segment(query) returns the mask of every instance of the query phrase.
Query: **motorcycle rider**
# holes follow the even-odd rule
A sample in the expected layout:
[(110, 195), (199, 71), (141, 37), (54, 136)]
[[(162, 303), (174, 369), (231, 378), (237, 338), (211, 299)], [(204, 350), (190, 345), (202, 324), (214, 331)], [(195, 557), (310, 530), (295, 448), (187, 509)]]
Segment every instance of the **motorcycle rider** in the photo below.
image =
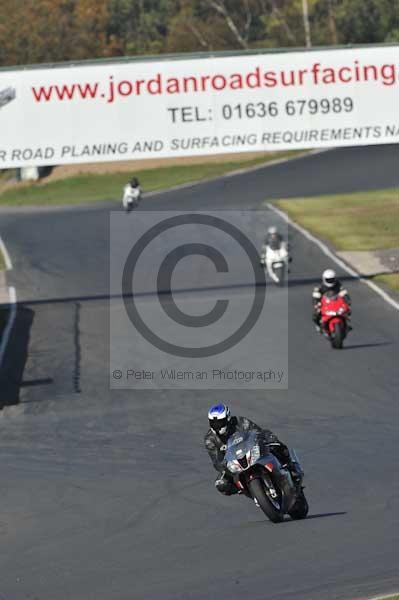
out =
[(140, 184), (137, 177), (132, 177), (128, 184), (124, 185), (123, 198), (123, 204), (126, 210), (127, 209), (131, 208), (131, 203), (137, 205), (140, 199), (141, 193)]
[(268, 445), (271, 451), (276, 457), (282, 465), (287, 466), (292, 476), (295, 483), (299, 485), (303, 478), (303, 473), (299, 464), (291, 459), (290, 453), (286, 445), (281, 442), (274, 433), (267, 429), (263, 429), (246, 417), (238, 416), (232, 416), (228, 407), (223, 404), (218, 404), (211, 407), (208, 412), (209, 429), (204, 438), (205, 446), (215, 469), (219, 473), (214, 485), (218, 491), (225, 495), (231, 495), (239, 492), (238, 488), (234, 484), (232, 475), (225, 469), (224, 457), (228, 440), (235, 432), (244, 432), (255, 431), (262, 435), (264, 443)]
[(129, 183), (131, 187), (131, 188), (135, 189), (140, 187), (140, 185), (139, 181), (137, 177), (132, 177), (132, 178)]
[[(321, 285), (315, 287), (312, 294), (313, 308), (313, 321), (318, 332), (321, 332), (320, 324), (321, 316), (321, 298), (327, 293), (342, 296), (349, 306), (351, 305), (351, 300), (349, 294), (337, 277), (335, 271), (332, 269), (326, 269), (322, 274), (322, 281)], [(349, 329), (352, 329), (352, 325), (348, 322)], [(350, 311), (348, 314), (348, 321), (350, 321)]]
[(265, 246), (269, 246), (272, 250), (276, 250), (280, 248), (282, 243), (283, 243), (283, 236), (280, 234), (275, 226), (272, 226), (268, 228), (267, 234), (265, 238), (265, 243), (264, 241)]
[[(268, 248), (273, 251), (278, 250), (283, 246), (287, 252), (288, 262), (292, 262), (292, 258), (289, 253), (290, 249), (288, 242), (285, 242), (283, 236), (279, 232), (276, 227), (269, 227), (260, 254), (260, 263), (264, 266), (265, 264), (267, 253)], [(289, 268), (287, 272), (290, 272)]]
[[(270, 226), (267, 231), (267, 235), (265, 237), (264, 243), (261, 250), (261, 257), (263, 261), (266, 256), (268, 246), (272, 251), (279, 250), (283, 244), (286, 248), (288, 255), (290, 249), (288, 242), (285, 242), (282, 234), (280, 234), (275, 226)], [(288, 262), (292, 262), (292, 257), (288, 256)]]

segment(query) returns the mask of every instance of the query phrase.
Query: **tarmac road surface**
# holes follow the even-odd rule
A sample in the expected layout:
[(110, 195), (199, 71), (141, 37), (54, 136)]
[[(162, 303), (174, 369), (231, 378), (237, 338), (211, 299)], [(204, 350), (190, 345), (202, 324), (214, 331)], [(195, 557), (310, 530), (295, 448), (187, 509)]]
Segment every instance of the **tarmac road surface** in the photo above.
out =
[[(326, 340), (315, 334), (310, 317), (310, 295), (313, 284), (328, 265), (320, 251), (295, 231), (290, 232), (294, 256), (289, 291), (289, 390), (109, 390), (109, 211), (119, 206), (111, 203), (102, 206), (42, 211), (2, 211), (1, 232), (15, 264), (11, 280), (16, 285), (19, 303), (17, 324), (4, 367), (2, 393), (21, 402), (2, 414), (0, 425), (2, 499), (0, 513), (0, 600), (142, 600), (263, 599), (327, 600), (359, 598), (398, 590), (399, 507), (398, 442), (399, 314), (363, 284), (349, 279), (346, 283), (353, 298), (354, 328), (343, 351), (331, 351)], [(310, 514), (308, 520), (274, 525), (247, 498), (220, 496), (213, 487), (214, 472), (202, 445), (208, 406), (215, 401), (229, 402), (232, 410), (268, 427), (297, 449), (305, 468)], [(265, 199), (393, 186), (399, 185), (397, 146), (335, 150), (264, 169), (144, 199), (142, 208), (153, 210), (171, 209), (258, 208)], [(208, 304), (218, 296), (215, 290), (198, 291), (204, 280), (183, 260), (178, 275), (180, 284), (190, 281), (194, 291), (187, 291), (183, 300), (194, 307), (200, 294)], [(284, 301), (284, 291), (271, 286), (268, 292), (273, 307)], [(236, 293), (240, 303), (246, 301), (246, 287)], [(111, 310), (123, 311), (121, 299), (116, 299)], [(275, 341), (280, 331), (277, 321), (270, 334)], [(242, 284), (243, 270), (238, 270), (235, 284)]]

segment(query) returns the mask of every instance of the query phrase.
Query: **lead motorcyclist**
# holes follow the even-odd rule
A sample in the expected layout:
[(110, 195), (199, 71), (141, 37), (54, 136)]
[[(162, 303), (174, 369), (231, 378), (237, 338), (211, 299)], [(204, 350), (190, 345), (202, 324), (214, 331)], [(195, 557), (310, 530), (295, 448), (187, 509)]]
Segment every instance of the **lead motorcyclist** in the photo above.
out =
[[(351, 306), (351, 299), (348, 292), (344, 287), (337, 277), (335, 271), (332, 269), (326, 269), (322, 274), (322, 281), (321, 285), (315, 287), (312, 294), (313, 308), (313, 316), (312, 316), (316, 329), (320, 334), (321, 330), (320, 323), (321, 317), (321, 299), (327, 293), (341, 296), (346, 301), (349, 306)], [(348, 322), (349, 329), (353, 329), (349, 321)], [(348, 320), (350, 321), (350, 317), (351, 311), (348, 314)]]
[(232, 416), (228, 407), (223, 404), (218, 404), (211, 407), (208, 412), (209, 429), (204, 438), (205, 446), (215, 469), (219, 473), (214, 485), (218, 491), (225, 495), (231, 495), (239, 492), (238, 488), (234, 484), (232, 475), (226, 470), (224, 460), (228, 439), (236, 432), (246, 433), (250, 431), (255, 431), (261, 435), (265, 444), (269, 446), (270, 450), (276, 457), (282, 465), (288, 468), (292, 476), (295, 483), (299, 485), (303, 478), (303, 473), (300, 465), (292, 460), (289, 450), (286, 445), (282, 443), (272, 431), (263, 429), (246, 417), (238, 416)]

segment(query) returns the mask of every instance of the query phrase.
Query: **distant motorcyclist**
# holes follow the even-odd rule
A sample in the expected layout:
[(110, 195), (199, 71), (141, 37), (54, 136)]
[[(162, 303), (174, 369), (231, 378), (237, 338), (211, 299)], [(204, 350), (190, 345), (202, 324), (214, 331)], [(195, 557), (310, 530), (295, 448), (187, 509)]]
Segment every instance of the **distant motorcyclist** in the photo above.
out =
[(227, 470), (224, 462), (224, 458), (228, 440), (234, 433), (239, 432), (246, 433), (252, 431), (259, 433), (262, 437), (265, 444), (269, 445), (270, 450), (276, 457), (282, 465), (286, 465), (290, 471), (295, 483), (299, 484), (303, 477), (303, 473), (299, 465), (291, 459), (290, 453), (286, 445), (281, 442), (274, 433), (267, 429), (263, 429), (246, 417), (238, 416), (232, 416), (228, 407), (222, 403), (211, 407), (208, 413), (209, 429), (204, 438), (205, 446), (215, 469), (219, 473), (214, 485), (218, 491), (225, 495), (230, 495), (240, 492), (233, 482), (233, 478)]
[[(320, 327), (321, 313), (321, 299), (325, 294), (338, 295), (342, 297), (350, 307), (351, 301), (349, 294), (337, 277), (335, 271), (331, 269), (326, 269), (322, 275), (322, 281), (321, 285), (315, 287), (312, 294), (313, 308), (313, 321), (318, 332), (322, 331)], [(350, 311), (347, 316), (350, 320)], [(352, 326), (348, 323), (349, 328), (352, 329)]]
[(140, 184), (137, 177), (132, 177), (128, 184), (124, 185), (123, 198), (123, 205), (126, 210), (130, 210), (130, 209), (138, 204), (140, 200), (141, 196), (141, 191)]
[(292, 258), (289, 253), (290, 248), (288, 242), (285, 242), (282, 234), (280, 234), (275, 226), (272, 226), (268, 228), (261, 251), (260, 257), (260, 261), (262, 265), (266, 264), (268, 253), (268, 248), (273, 251), (272, 256), (274, 256), (274, 252), (279, 250), (283, 247), (286, 252), (287, 258), (289, 263), (292, 262)]

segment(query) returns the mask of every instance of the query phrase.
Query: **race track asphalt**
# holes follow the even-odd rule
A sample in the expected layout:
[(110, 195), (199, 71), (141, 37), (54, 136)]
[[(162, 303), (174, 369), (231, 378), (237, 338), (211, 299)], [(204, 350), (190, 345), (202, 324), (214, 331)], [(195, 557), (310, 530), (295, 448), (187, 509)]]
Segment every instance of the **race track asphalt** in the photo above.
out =
[[(109, 213), (119, 205), (111, 202), (100, 206), (49, 210), (0, 210), (1, 233), (15, 265), (9, 280), (18, 288), (18, 317), (2, 373), (2, 401), (18, 400), (20, 404), (4, 409), (0, 422), (2, 500), (0, 512), (0, 600), (179, 600), (238, 599), (315, 600), (356, 599), (398, 590), (399, 509), (398, 438), (398, 386), (399, 314), (360, 281), (344, 279), (353, 298), (354, 328), (343, 351), (334, 351), (314, 332), (310, 317), (310, 292), (321, 271), (330, 264), (317, 248), (292, 229), (290, 234), (294, 258), (288, 296), (289, 390), (109, 390)], [(213, 489), (214, 473), (202, 445), (208, 405), (218, 400), (228, 402), (234, 411), (270, 428), (299, 451), (305, 470), (310, 513), (308, 520), (272, 525), (247, 498), (224, 498)], [(143, 199), (143, 210), (257, 208), (265, 199), (399, 186), (398, 147), (390, 146), (337, 150)], [(180, 280), (201, 288), (201, 277), (188, 265), (179, 272)], [(284, 300), (284, 290), (269, 288), (271, 306)], [(197, 302), (199, 290), (186, 293), (185, 301)], [(116, 298), (112, 310), (122, 311), (122, 302)], [(206, 301), (215, 299), (215, 291), (204, 292)], [(271, 337), (278, 335), (278, 326), (271, 325)], [(240, 285), (243, 271), (238, 271), (236, 284)]]

